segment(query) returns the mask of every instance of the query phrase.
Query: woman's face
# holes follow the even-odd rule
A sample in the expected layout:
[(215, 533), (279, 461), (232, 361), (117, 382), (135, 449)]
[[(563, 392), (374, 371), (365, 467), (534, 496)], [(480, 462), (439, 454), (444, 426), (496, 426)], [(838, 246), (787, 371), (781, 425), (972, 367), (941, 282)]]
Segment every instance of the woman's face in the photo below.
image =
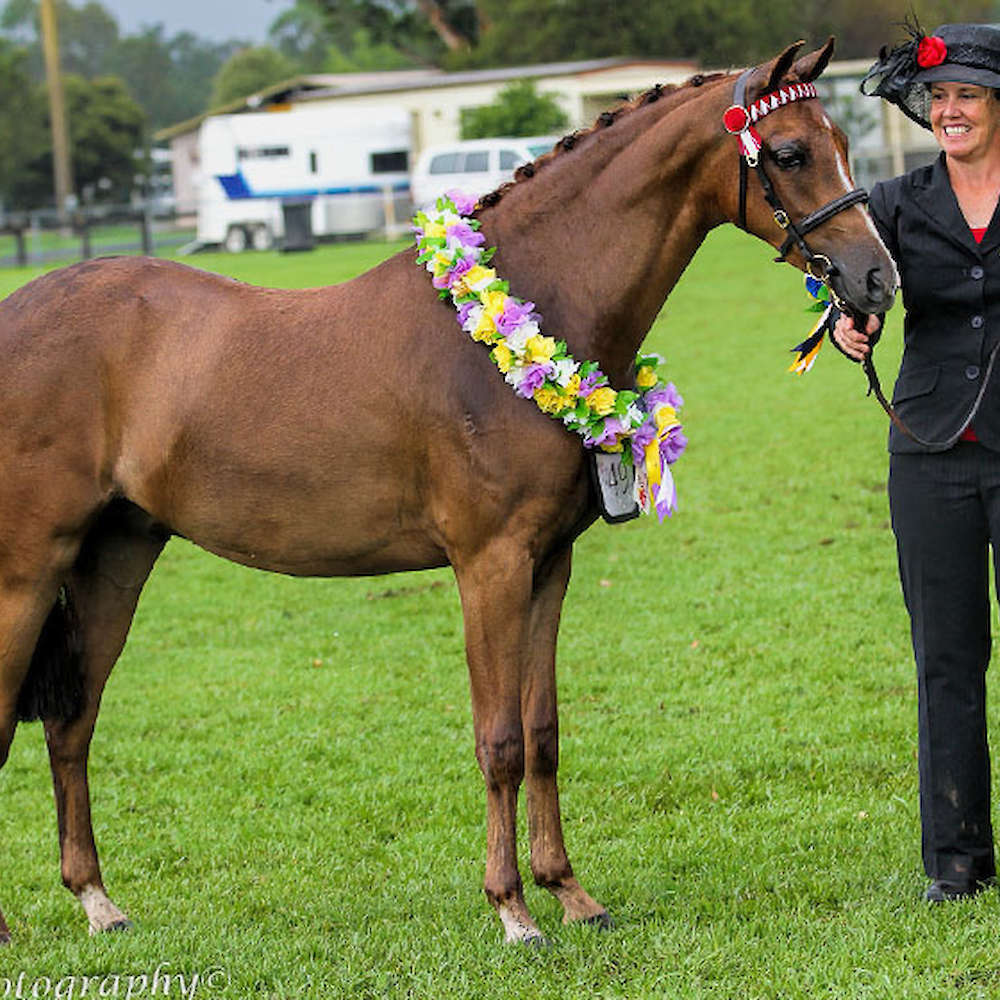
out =
[(989, 89), (981, 86), (963, 83), (935, 82), (930, 85), (931, 106), (930, 117), (933, 132), (940, 146), (951, 159), (973, 161), (991, 155), (1000, 155), (1000, 103)]

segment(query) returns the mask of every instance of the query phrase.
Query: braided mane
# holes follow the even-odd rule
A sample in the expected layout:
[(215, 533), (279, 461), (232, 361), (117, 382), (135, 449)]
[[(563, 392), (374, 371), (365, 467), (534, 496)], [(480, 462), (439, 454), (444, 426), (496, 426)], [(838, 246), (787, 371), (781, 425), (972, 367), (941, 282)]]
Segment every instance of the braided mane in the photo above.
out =
[(623, 117), (630, 115), (637, 110), (665, 98), (673, 98), (705, 84), (726, 77), (727, 73), (696, 74), (683, 83), (667, 85), (657, 84), (630, 100), (623, 103), (613, 110), (602, 112), (591, 127), (570, 132), (557, 142), (552, 150), (543, 154), (533, 161), (517, 168), (513, 180), (507, 181), (494, 190), (479, 199), (480, 207), (486, 208), (495, 206), (510, 188), (531, 178), (553, 160), (570, 152), (582, 141), (594, 134), (612, 126)]

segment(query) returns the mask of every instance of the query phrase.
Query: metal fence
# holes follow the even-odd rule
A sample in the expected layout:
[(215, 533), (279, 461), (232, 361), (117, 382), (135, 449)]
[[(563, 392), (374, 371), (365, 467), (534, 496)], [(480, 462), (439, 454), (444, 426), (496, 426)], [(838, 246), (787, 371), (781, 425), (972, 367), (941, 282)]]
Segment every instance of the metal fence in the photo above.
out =
[(157, 213), (151, 205), (91, 207), (75, 211), (60, 220), (53, 209), (3, 213), (0, 217), (0, 267), (22, 267), (68, 262), (107, 254), (136, 253), (151, 255), (178, 251), (193, 240), (195, 232), (195, 216)]

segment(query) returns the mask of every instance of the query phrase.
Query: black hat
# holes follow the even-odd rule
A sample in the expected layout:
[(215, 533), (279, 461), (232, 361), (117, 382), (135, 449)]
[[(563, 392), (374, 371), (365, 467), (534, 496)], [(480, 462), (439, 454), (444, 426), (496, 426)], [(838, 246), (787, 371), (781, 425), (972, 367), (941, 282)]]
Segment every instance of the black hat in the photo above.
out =
[(906, 114), (924, 128), (930, 129), (930, 93), (927, 85), (933, 82), (950, 82), (974, 84), (1000, 90), (1000, 25), (953, 24), (940, 26), (932, 36), (925, 35), (918, 26), (907, 26), (911, 36), (910, 40), (889, 50), (885, 46), (861, 83), (861, 92), (869, 96), (879, 96), (897, 105)]

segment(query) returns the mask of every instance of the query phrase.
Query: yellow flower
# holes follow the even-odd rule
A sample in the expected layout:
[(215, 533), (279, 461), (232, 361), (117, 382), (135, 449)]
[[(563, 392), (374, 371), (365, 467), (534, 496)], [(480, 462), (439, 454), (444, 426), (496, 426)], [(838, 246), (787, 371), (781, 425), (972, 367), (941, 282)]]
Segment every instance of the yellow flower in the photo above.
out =
[(476, 290), (476, 286), (481, 284), (485, 287), (492, 283), (496, 278), (496, 271), (491, 268), (486, 268), (478, 264), (471, 267), (464, 277), (464, 281), (468, 288), (472, 290)]
[(623, 444), (619, 441), (613, 444), (603, 444), (599, 446), (603, 452), (612, 453), (623, 452)]
[(554, 389), (543, 386), (535, 390), (534, 394), (534, 398), (538, 406), (544, 413), (553, 414), (563, 409), (565, 405), (565, 401), (559, 392)]
[(446, 236), (446, 230), (444, 225), (438, 222), (429, 222), (424, 228), (424, 236), (431, 238), (440, 238)]
[(608, 416), (613, 412), (615, 405), (617, 394), (615, 390), (608, 386), (603, 386), (594, 389), (586, 398), (586, 404), (591, 410), (600, 416)]
[(513, 354), (508, 346), (505, 343), (501, 342), (494, 347), (491, 355), (500, 370), (503, 374), (507, 374), (513, 363)]
[(525, 351), (527, 359), (532, 362), (542, 362), (550, 360), (556, 349), (556, 343), (554, 338), (544, 336), (537, 334), (528, 339), (525, 344)]
[(566, 386), (562, 390), (565, 396), (574, 403), (579, 394), (579, 388), (581, 380), (579, 374), (575, 373), (568, 379)]
[(471, 335), (474, 340), (489, 343), (493, 343), (499, 335), (492, 318), (483, 311), (479, 318), (476, 328), (472, 331)]
[(501, 290), (495, 290), (483, 293), (480, 297), (480, 301), (484, 308), (484, 313), (494, 320), (503, 312), (506, 302), (509, 297), (507, 293)]
[(636, 386), (642, 389), (649, 389), (656, 385), (658, 380), (657, 376), (653, 368), (644, 365), (639, 368), (636, 377)]

